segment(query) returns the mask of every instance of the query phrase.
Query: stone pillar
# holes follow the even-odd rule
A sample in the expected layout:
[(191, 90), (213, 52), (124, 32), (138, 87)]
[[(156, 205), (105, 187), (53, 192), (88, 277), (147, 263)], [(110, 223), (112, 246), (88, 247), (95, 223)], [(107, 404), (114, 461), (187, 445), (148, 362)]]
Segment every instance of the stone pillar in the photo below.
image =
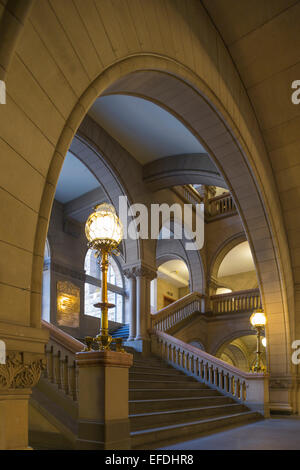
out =
[(26, 352), (17, 352), (9, 351), (7, 355), (5, 364), (0, 364), (0, 450), (24, 450), (29, 449), (28, 444), (28, 404), (31, 393), (31, 388), (36, 385), (40, 377), (41, 371), (45, 364), (43, 355)]
[(150, 296), (150, 283), (156, 276), (156, 271), (153, 271), (150, 269), (142, 266), (142, 267), (135, 268), (134, 272), (135, 272), (137, 279), (137, 295), (136, 297), (137, 301), (136, 316), (137, 314), (136, 329), (136, 340), (142, 340), (149, 339), (148, 336), (147, 330), (151, 328), (151, 320), (150, 313), (151, 315)]
[(136, 333), (136, 278), (132, 270), (126, 269), (125, 271), (124, 269), (124, 274), (129, 280), (129, 291), (130, 315), (129, 336), (128, 341), (132, 341), (135, 339)]
[(136, 335), (135, 340), (141, 340), (146, 339), (147, 334), (146, 327), (146, 279), (140, 272), (137, 276), (137, 284), (136, 307)]
[(78, 382), (78, 389), (79, 393), (78, 400), (78, 433), (77, 448), (87, 450), (103, 450), (107, 449), (117, 450), (130, 449), (130, 431), (128, 413), (128, 370), (132, 364), (132, 354), (110, 351), (89, 351), (76, 353), (76, 360), (79, 371)]

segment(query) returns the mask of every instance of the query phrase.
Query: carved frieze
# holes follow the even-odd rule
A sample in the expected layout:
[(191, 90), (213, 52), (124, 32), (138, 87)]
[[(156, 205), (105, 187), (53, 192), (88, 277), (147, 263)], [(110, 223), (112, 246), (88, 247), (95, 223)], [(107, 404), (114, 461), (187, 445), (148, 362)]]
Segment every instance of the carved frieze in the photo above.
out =
[(23, 353), (17, 352), (12, 352), (7, 355), (5, 364), (0, 364), (0, 390), (13, 389), (31, 388), (35, 386), (39, 380), (41, 373), (45, 366), (44, 361), (41, 356), (34, 356), (29, 360), (25, 361)]

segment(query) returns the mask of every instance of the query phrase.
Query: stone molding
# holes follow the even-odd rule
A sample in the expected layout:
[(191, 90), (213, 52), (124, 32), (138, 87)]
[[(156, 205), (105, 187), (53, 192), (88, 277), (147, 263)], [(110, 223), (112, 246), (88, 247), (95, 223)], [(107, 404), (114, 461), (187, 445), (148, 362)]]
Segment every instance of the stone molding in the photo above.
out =
[(6, 357), (6, 364), (0, 364), (0, 390), (26, 389), (34, 387), (38, 383), (42, 371), (45, 367), (44, 357), (41, 355), (36, 355), (34, 354), (30, 355), (20, 352), (9, 352)]
[(269, 383), (270, 389), (285, 390), (289, 390), (293, 388), (294, 386), (295, 381), (294, 380), (292, 377), (271, 377)]

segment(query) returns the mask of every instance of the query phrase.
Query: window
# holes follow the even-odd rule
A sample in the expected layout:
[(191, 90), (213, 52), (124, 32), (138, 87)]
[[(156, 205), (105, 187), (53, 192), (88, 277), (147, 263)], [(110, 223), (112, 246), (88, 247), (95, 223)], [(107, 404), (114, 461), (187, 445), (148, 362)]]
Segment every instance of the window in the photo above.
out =
[[(99, 262), (95, 256), (95, 250), (89, 250), (86, 255), (84, 268), (86, 273), (85, 292), (85, 314), (91, 316), (100, 317), (101, 310), (93, 305), (101, 301), (101, 271)], [(114, 257), (110, 257), (108, 272), (108, 302), (114, 304), (116, 307), (108, 309), (108, 319), (117, 322), (122, 323), (124, 318), (124, 293), (125, 295), (123, 275), (117, 262)]]

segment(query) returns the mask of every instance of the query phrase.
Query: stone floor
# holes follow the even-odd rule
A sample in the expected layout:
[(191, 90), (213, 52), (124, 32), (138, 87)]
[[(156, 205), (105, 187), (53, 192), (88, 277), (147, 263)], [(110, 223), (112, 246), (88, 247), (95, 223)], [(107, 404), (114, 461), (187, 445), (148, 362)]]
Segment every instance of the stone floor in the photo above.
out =
[(276, 417), (231, 429), (222, 431), (217, 433), (176, 444), (160, 448), (164, 450), (300, 450), (300, 418), (290, 417), (278, 418)]

